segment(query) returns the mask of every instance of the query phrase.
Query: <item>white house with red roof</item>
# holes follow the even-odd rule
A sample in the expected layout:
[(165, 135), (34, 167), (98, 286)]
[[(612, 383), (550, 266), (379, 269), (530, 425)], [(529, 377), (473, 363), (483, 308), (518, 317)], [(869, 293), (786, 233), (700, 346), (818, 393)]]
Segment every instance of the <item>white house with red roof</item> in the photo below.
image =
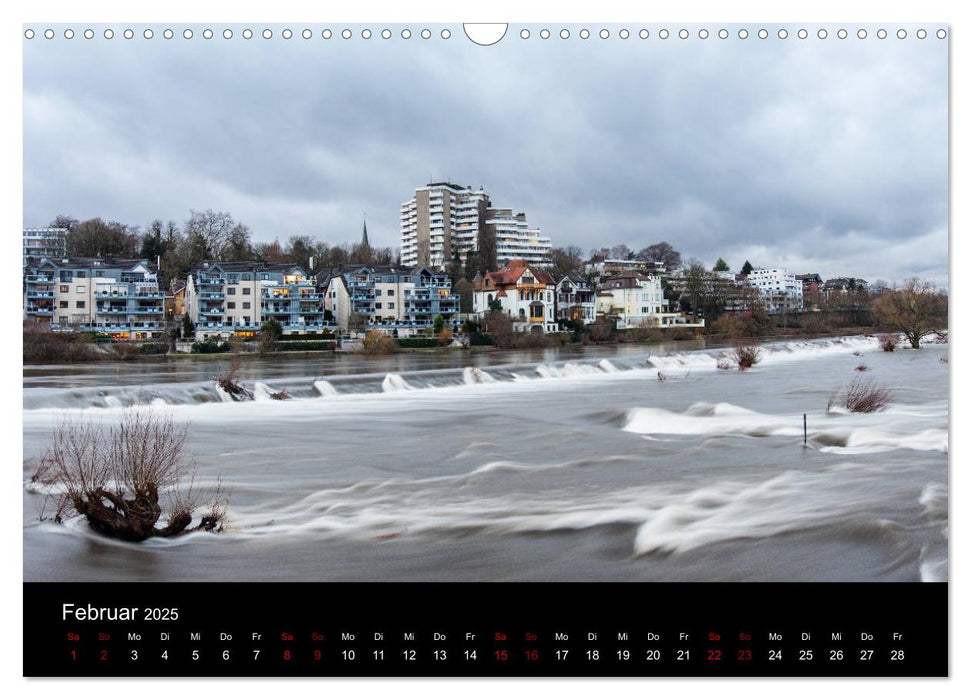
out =
[(473, 313), (481, 318), (494, 309), (500, 310), (512, 318), (514, 331), (553, 333), (559, 329), (555, 316), (556, 282), (550, 273), (522, 260), (511, 260), (504, 268), (486, 274), (483, 278), (475, 282), (473, 296)]

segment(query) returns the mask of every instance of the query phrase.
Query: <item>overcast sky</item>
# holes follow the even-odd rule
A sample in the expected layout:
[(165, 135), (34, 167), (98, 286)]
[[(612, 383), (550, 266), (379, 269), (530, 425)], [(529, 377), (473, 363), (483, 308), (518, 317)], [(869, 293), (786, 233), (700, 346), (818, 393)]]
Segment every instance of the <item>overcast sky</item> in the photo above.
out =
[(769, 24), (770, 38), (719, 38), (660, 39), (654, 26), (649, 38), (597, 38), (559, 37), (521, 39), (516, 25), (496, 47), (476, 47), (453, 24), (451, 39), (400, 38), (398, 26), (392, 39), (361, 39), (321, 38), (318, 25), (311, 40), (279, 37), (243, 39), (237, 25), (232, 39), (215, 38), (163, 39), (158, 25), (153, 38), (123, 39), (119, 25), (110, 41), (96, 39), (36, 39), (24, 41), (24, 226), (44, 226), (58, 214), (112, 219), (143, 226), (154, 218), (185, 220), (191, 209), (223, 210), (250, 226), (259, 242), (304, 233), (335, 243), (358, 240), (365, 211), (372, 244), (397, 247), (399, 205), (431, 178), (487, 188), (495, 204), (520, 210), (558, 246), (579, 245), (583, 250), (623, 243), (636, 250), (663, 239), (709, 265), (722, 256), (736, 272), (747, 258), (756, 266), (899, 281), (914, 274), (947, 284), (947, 41), (932, 36), (878, 39), (872, 26), (867, 39), (838, 39), (832, 26), (827, 39), (798, 39), (793, 25), (784, 41)]

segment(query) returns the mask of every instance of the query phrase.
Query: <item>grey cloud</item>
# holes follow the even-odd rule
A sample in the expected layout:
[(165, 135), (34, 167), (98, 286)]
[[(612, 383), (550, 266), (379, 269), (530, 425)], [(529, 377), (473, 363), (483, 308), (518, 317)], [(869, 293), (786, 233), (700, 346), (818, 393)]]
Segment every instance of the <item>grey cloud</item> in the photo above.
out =
[(316, 32), (314, 40), (113, 40), (26, 42), (24, 74), (24, 225), (43, 225), (59, 212), (144, 223), (156, 217), (184, 219), (190, 208), (229, 209), (262, 239), (306, 232), (337, 243), (357, 237), (363, 210), (374, 242), (397, 246), (398, 206), (431, 176), (488, 188), (497, 203), (521, 209), (558, 244), (589, 248), (623, 242), (635, 249), (663, 239), (710, 264), (720, 255), (737, 270), (747, 256), (756, 264), (890, 280), (917, 273), (947, 282), (947, 45), (940, 40), (720, 40), (640, 39), (520, 41), (512, 33), (495, 47), (479, 48), (464, 40), (322, 40)]

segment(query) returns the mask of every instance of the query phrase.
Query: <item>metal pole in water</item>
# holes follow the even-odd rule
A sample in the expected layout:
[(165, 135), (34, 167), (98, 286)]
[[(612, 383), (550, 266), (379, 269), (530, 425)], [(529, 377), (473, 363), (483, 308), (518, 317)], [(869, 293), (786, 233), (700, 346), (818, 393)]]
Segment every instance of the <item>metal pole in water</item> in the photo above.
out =
[(808, 436), (807, 429), (807, 414), (804, 413), (804, 446), (807, 445)]

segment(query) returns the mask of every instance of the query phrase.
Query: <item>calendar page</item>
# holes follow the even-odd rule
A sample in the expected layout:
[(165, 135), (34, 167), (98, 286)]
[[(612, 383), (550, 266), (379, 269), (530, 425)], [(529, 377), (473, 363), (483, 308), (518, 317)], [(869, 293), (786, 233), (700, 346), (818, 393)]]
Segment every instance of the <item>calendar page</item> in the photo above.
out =
[(34, 23), (23, 25), (23, 561), (25, 676), (676, 676), (947, 676), (949, 365), (949, 26), (945, 23), (166, 23)]

